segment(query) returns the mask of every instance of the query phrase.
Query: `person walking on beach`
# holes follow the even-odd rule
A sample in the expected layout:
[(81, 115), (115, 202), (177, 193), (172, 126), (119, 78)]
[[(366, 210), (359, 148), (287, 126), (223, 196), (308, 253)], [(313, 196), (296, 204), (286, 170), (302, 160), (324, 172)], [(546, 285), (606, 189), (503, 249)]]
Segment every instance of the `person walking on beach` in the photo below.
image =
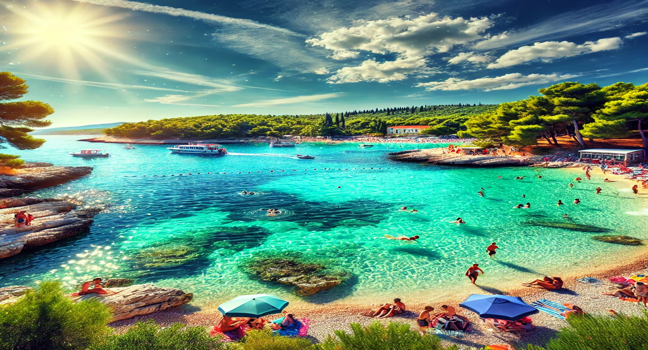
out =
[(496, 242), (494, 242), (490, 244), (486, 249), (488, 253), (488, 255), (492, 258), (496, 253), (496, 249), (500, 249), (499, 248), (496, 244)]
[(638, 185), (635, 184), (632, 188), (632, 190), (635, 195), (638, 194)]
[(472, 284), (476, 284), (476, 281), (479, 275), (480, 271), (482, 275), (485, 272), (481, 269), (480, 269), (478, 264), (474, 264), (470, 267), (469, 267), (465, 274), (467, 276), (468, 276), (471, 281)]

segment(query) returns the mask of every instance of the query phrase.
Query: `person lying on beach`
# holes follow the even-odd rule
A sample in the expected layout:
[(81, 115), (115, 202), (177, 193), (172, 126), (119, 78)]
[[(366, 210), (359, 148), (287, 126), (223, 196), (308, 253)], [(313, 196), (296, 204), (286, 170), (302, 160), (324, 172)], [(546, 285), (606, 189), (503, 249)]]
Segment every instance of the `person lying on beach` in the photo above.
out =
[(217, 325), (216, 328), (222, 332), (232, 331), (237, 329), (250, 320), (247, 318), (243, 318), (235, 320), (231, 317), (226, 315), (224, 315)]
[(465, 274), (470, 280), (472, 284), (476, 284), (476, 281), (479, 275), (480, 271), (482, 275), (485, 272), (477, 266), (479, 266), (478, 264), (474, 264), (470, 267), (469, 267)]
[(268, 322), (268, 321), (262, 318), (250, 318), (247, 323), (250, 327), (250, 328), (259, 330), (263, 329)]
[(419, 315), (417, 319), (417, 324), (419, 328), (420, 331), (425, 334), (426, 330), (431, 327), (431, 312), (434, 311), (434, 308), (430, 306), (425, 306), (424, 309)]
[(637, 281), (635, 285), (635, 297), (637, 297), (638, 301), (639, 302), (643, 302), (644, 306), (648, 306), (648, 285), (641, 281)]
[(561, 289), (564, 283), (560, 277), (555, 277), (551, 278), (546, 276), (541, 280), (537, 279), (533, 281), (527, 283), (523, 283), (523, 285), (532, 286), (536, 286), (549, 290), (557, 290)]
[(620, 298), (635, 298), (635, 286), (630, 285), (632, 286), (625, 287), (627, 288), (620, 289), (613, 293), (603, 293), (603, 295), (608, 295)]
[(463, 219), (459, 217), (459, 218), (456, 219), (453, 223), (461, 224), (465, 224), (466, 223)]
[(611, 181), (610, 181), (607, 177), (606, 179), (605, 177), (604, 182), (613, 182)]
[(385, 235), (384, 238), (392, 240), (412, 241), (415, 241), (420, 238), (418, 235), (416, 235), (412, 237), (401, 236), (397, 237), (389, 235)]
[(581, 308), (573, 304), (568, 303), (564, 303), (563, 306), (567, 307), (569, 309), (564, 312), (564, 316), (575, 315), (583, 315), (586, 313)]
[(395, 315), (400, 314), (406, 311), (406, 307), (399, 297), (394, 299), (394, 304), (387, 303), (375, 312), (372, 317), (376, 317), (381, 318), (391, 317)]

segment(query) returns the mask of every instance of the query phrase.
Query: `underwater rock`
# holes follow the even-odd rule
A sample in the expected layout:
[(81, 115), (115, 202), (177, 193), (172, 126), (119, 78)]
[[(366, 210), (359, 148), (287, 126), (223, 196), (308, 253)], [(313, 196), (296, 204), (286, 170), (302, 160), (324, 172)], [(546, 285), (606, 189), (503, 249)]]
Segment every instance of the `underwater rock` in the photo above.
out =
[(189, 246), (170, 243), (147, 247), (141, 250), (133, 256), (134, 264), (136, 267), (143, 268), (172, 267), (184, 264), (199, 257), (198, 249)]
[(612, 230), (605, 228), (589, 225), (579, 224), (571, 222), (542, 221), (530, 221), (524, 224), (534, 226), (540, 226), (547, 227), (556, 228), (574, 231), (585, 232), (599, 232), (603, 233), (612, 231)]
[(349, 274), (345, 272), (335, 272), (328, 270), (326, 266), (320, 264), (305, 262), (301, 254), (295, 253), (285, 253), (278, 256), (264, 256), (251, 259), (247, 261), (241, 266), (244, 271), (257, 276), (260, 280), (271, 282), (276, 282), (297, 287), (295, 294), (302, 296), (309, 296), (317, 293), (323, 290), (327, 290), (333, 288), (341, 283), (347, 278)]
[(110, 308), (113, 314), (111, 322), (117, 321), (164, 310), (187, 303), (193, 299), (193, 294), (185, 292), (179, 289), (158, 287), (152, 284), (141, 284), (127, 287), (115, 288), (109, 288), (108, 290), (116, 294), (105, 295), (99, 296), (95, 294), (85, 295), (77, 298), (80, 300), (90, 299), (95, 298)]
[(642, 240), (633, 237), (621, 235), (614, 236), (612, 235), (601, 235), (599, 236), (593, 236), (590, 238), (603, 242), (616, 244), (629, 245), (642, 245)]

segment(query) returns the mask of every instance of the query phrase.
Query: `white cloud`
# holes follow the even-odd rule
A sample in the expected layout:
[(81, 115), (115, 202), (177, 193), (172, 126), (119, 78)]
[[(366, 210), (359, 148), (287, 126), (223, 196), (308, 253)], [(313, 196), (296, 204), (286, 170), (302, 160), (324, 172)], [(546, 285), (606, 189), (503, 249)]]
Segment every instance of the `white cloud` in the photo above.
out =
[(327, 94), (312, 95), (304, 96), (300, 96), (288, 98), (268, 100), (264, 100), (256, 101), (251, 103), (235, 105), (231, 107), (263, 107), (279, 105), (295, 104), (299, 103), (310, 102), (340, 97), (343, 93), (331, 93)]
[(324, 67), (322, 67), (320, 68), (315, 70), (314, 73), (320, 75), (325, 75), (330, 73), (328, 69)]
[(39, 80), (55, 82), (76, 85), (108, 89), (117, 90), (153, 90), (158, 91), (181, 92), (186, 92), (186, 90), (175, 89), (158, 87), (126, 84), (117, 83), (101, 82), (82, 80), (70, 79), (54, 77), (24, 73), (15, 73), (19, 76), (24, 76)]
[(396, 54), (396, 60), (382, 63), (372, 60), (366, 60), (359, 66), (341, 68), (329, 79), (329, 83), (348, 83), (366, 81), (386, 82), (406, 79), (408, 75), (416, 73), (429, 73), (424, 56), (436, 52), (446, 52), (456, 45), (468, 43), (481, 38), (484, 31), (493, 25), (489, 18), (474, 18), (466, 19), (462, 18), (440, 17), (434, 13), (413, 18), (393, 18), (369, 21), (359, 21), (356, 26), (340, 28), (307, 40), (310, 45), (334, 51), (332, 58), (340, 59), (358, 55), (361, 50), (377, 54)]
[(210, 95), (206, 90), (205, 92), (192, 95), (168, 95), (151, 99), (146, 99), (143, 101), (148, 102), (170, 105), (194, 106), (207, 107), (223, 107), (217, 105), (203, 104), (187, 103), (185, 102), (195, 98), (202, 97)]
[(370, 82), (377, 82), (384, 83), (392, 81), (399, 81), (407, 79), (408, 75), (419, 72), (426, 72), (430, 73), (423, 58), (405, 59), (398, 58), (394, 61), (389, 61), (381, 63), (374, 60), (365, 60), (360, 66), (350, 67), (345, 67), (339, 70), (332, 76), (327, 81), (332, 84), (347, 83), (353, 83), (365, 81)]
[(648, 32), (638, 32), (625, 36), (626, 39), (632, 39), (638, 37), (643, 36), (647, 34), (648, 34)]
[(445, 91), (470, 90), (482, 90), (486, 91), (515, 89), (523, 86), (541, 84), (547, 84), (576, 77), (579, 75), (569, 74), (550, 74), (546, 75), (540, 74), (536, 74), (524, 75), (520, 73), (512, 73), (497, 77), (487, 77), (470, 80), (466, 80), (455, 78), (450, 78), (444, 81), (436, 82), (420, 83), (415, 86), (420, 87), (424, 87), (429, 91), (434, 91), (438, 90)]
[(496, 60), (496, 62), (489, 64), (487, 68), (491, 69), (508, 67), (539, 59), (548, 62), (558, 58), (571, 57), (601, 51), (614, 50), (619, 48), (623, 42), (619, 37), (609, 38), (599, 39), (597, 42), (589, 41), (581, 45), (566, 41), (559, 42), (555, 41), (542, 42), (538, 42), (530, 46), (525, 46), (509, 51)]
[(282, 28), (260, 23), (252, 20), (228, 17), (201, 12), (188, 10), (166, 6), (154, 5), (140, 2), (121, 0), (73, 0), (73, 1), (90, 4), (104, 6), (124, 8), (137, 11), (165, 14), (178, 17), (185, 17), (212, 22), (215, 22), (223, 24), (241, 26), (245, 27), (276, 31), (284, 34), (296, 36), (305, 36), (301, 34)]
[(219, 92), (232, 92), (241, 90), (244, 88), (233, 85), (229, 82), (200, 75), (172, 71), (161, 68), (159, 71), (147, 71), (141, 70), (133, 71), (134, 74), (139, 75), (159, 78), (178, 82), (198, 86), (212, 88), (208, 90), (214, 93)]
[(624, 75), (628, 74), (641, 72), (648, 71), (648, 67), (646, 68), (636, 69), (634, 70), (623, 72), (609, 74), (597, 76), (597, 78), (613, 77), (616, 76)]
[(500, 48), (542, 40), (590, 34), (594, 32), (618, 29), (630, 23), (643, 20), (648, 13), (648, 0), (619, 0), (592, 6), (558, 15), (539, 23), (530, 26), (521, 30), (507, 32), (489, 38), (474, 45), (474, 49), (486, 50)]
[(345, 50), (337, 50), (329, 57), (335, 60), (343, 60), (355, 58), (359, 55), (359, 52), (355, 51)]
[(493, 57), (488, 55), (481, 55), (474, 52), (462, 52), (457, 55), (449, 60), (448, 61), (449, 64), (459, 64), (463, 62), (469, 62), (475, 64), (483, 64), (491, 62), (493, 59)]

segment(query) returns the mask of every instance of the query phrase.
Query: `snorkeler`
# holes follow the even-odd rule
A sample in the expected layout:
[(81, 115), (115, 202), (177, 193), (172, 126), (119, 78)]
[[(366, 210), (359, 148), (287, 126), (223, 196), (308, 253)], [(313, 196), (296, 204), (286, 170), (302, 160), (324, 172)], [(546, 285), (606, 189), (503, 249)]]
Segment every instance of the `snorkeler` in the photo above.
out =
[(513, 207), (515, 209), (520, 209), (524, 207), (524, 206), (523, 204), (519, 204)]
[(580, 202), (580, 198), (579, 200), (578, 198), (574, 200), (574, 204), (579, 204)]
[(453, 223), (461, 224), (465, 224), (466, 223), (463, 219), (459, 217), (459, 218), (456, 219)]
[(557, 205), (560, 206), (565, 204), (560, 200), (558, 200)]
[(529, 209), (530, 208), (530, 204), (528, 201), (525, 206), (522, 208)]

